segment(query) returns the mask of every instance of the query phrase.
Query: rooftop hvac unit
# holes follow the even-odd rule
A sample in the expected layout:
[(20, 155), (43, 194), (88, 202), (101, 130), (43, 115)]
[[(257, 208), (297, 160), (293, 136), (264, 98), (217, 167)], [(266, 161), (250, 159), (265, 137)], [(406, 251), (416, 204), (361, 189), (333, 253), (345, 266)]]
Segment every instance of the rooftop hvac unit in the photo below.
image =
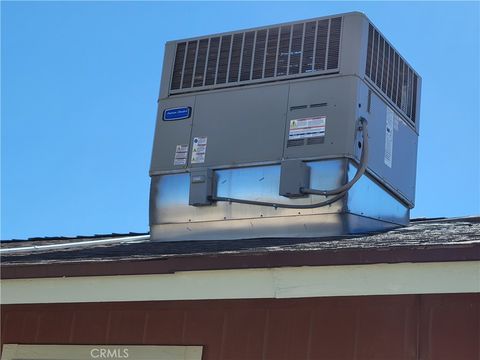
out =
[(408, 224), (410, 210), (414, 204), (421, 78), (369, 20), (362, 14), (357, 12), (170, 42), (166, 44), (151, 167), (150, 223), (152, 240), (173, 240), (231, 239), (265, 237), (317, 237), (379, 231)]

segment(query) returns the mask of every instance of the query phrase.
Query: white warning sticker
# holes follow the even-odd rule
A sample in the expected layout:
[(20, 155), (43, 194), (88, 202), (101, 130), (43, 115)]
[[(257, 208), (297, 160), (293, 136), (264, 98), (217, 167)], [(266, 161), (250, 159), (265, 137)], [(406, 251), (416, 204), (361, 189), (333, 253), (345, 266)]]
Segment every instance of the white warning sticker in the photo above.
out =
[(174, 160), (174, 166), (185, 165), (186, 165), (187, 160), (188, 156), (188, 145), (176, 145), (176, 150)]
[(207, 137), (194, 137), (193, 141), (192, 152), (191, 163), (204, 163), (205, 161), (206, 152), (207, 148)]
[(186, 165), (186, 159), (174, 159), (174, 166)]
[(321, 137), (325, 136), (326, 116), (321, 116), (317, 117), (305, 118), (290, 120), (289, 136), (288, 138), (289, 140), (309, 138), (316, 137)]
[(176, 152), (188, 152), (188, 145), (177, 145), (176, 148)]
[[(385, 165), (391, 168), (393, 163), (393, 152), (394, 130), (394, 122), (395, 114), (391, 109), (387, 107), (386, 125), (385, 140), (385, 144), (384, 161)], [(398, 130), (398, 123), (397, 128)]]

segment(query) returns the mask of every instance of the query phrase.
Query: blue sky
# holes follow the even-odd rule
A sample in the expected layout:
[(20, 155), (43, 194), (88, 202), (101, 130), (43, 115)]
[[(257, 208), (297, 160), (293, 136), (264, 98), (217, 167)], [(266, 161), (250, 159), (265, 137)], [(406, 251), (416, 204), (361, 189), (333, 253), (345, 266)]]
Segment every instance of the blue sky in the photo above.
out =
[(100, 2), (1, 2), (1, 239), (41, 236), (69, 236), (99, 233), (148, 232), (149, 169), (164, 42), (170, 40), (351, 11), (363, 11), (423, 77), (416, 205), (411, 217), (463, 216), (480, 214), (480, 190), (479, 29), (480, 2), (358, 2), (251, 2), (237, 3), (215, 2)]

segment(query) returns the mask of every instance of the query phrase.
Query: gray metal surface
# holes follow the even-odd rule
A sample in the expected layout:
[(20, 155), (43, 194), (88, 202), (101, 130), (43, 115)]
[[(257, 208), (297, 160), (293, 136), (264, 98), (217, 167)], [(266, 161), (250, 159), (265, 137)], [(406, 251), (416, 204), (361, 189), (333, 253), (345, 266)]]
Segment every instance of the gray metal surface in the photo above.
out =
[[(412, 67), (396, 50), (363, 13), (357, 12), (341, 14), (238, 31), (167, 42), (165, 52), (160, 99), (173, 95), (232, 87), (299, 78), (324, 76), (330, 74), (355, 75), (361, 78), (368, 78), (371, 86), (384, 95), (411, 123), (418, 132), (418, 122), (421, 79)], [(222, 48), (223, 39), (229, 39), (226, 47)], [(270, 33), (276, 34), (270, 43)]]
[(302, 189), (308, 188), (310, 183), (309, 181), (310, 177), (310, 168), (303, 161), (299, 160), (286, 160), (281, 163), (280, 181), (279, 188), (279, 195), (291, 198), (300, 197), (304, 197), (307, 195), (302, 192)]
[[(160, 103), (151, 169), (151, 175), (180, 169), (210, 167), (217, 168), (232, 167), (265, 162), (277, 163), (283, 159), (318, 159), (342, 157), (359, 159), (361, 151), (358, 145), (362, 135), (356, 131), (357, 119), (363, 115), (369, 122), (370, 157), (367, 168), (403, 201), (412, 208), (414, 204), (416, 169), (417, 134), (397, 112), (393, 124), (393, 157), (391, 166), (387, 166), (384, 161), (386, 149), (385, 139), (387, 116), (387, 103), (368, 87), (366, 82), (353, 76), (302, 80), (294, 80), (277, 84), (266, 84), (170, 98)], [(289, 141), (290, 121), (303, 118), (326, 116), (325, 137), (301, 140), (300, 146)], [(193, 106), (192, 118), (178, 121), (162, 121), (161, 115), (165, 109), (178, 106)], [(204, 163), (191, 163), (194, 137), (204, 137), (208, 139)], [(190, 146), (185, 165), (174, 165), (175, 150), (180, 145)], [(321, 142), (309, 141), (321, 138)]]
[(168, 224), (151, 226), (151, 236), (152, 240), (169, 241), (227, 240), (234, 240), (256, 238), (270, 238), (274, 237), (289, 238), (327, 237), (342, 234), (346, 235), (351, 234), (384, 231), (401, 226), (400, 225), (348, 213), (333, 213), (331, 214), (294, 216), (271, 218), (261, 218), (243, 219), (226, 221), (202, 222), (186, 224)]
[(192, 167), (235, 165), (245, 163), (280, 160), (283, 152), (283, 137), (285, 125), (285, 113), (287, 105), (289, 87), (286, 83), (273, 86), (229, 89), (224, 91), (200, 94), (196, 96), (195, 120), (193, 124), (192, 137), (208, 137), (207, 151), (204, 163), (192, 164)]
[(418, 131), (419, 128), (417, 122), (419, 112), (419, 94), (421, 78), (380, 32), (375, 28), (373, 24), (368, 23), (368, 37), (365, 58), (365, 76), (371, 86), (378, 91), (390, 102), (391, 106), (396, 108), (401, 114), (407, 118), (410, 124)]
[[(150, 223), (154, 239), (178, 239), (231, 238), (273, 236), (315, 236), (371, 231), (408, 224), (409, 209), (414, 206), (421, 78), (362, 13), (349, 13), (285, 24), (169, 42), (166, 47), (151, 168)], [(190, 171), (213, 171), (214, 186), (213, 195), (222, 198), (300, 205), (309, 205), (323, 201), (326, 197), (315, 195), (287, 199), (285, 190), (280, 188), (280, 162), (290, 160), (306, 161), (310, 169), (310, 189), (335, 189), (353, 177), (351, 162), (358, 163), (364, 144), (358, 121), (362, 117), (369, 123), (367, 174), (340, 200), (331, 205), (310, 209), (295, 209), (215, 201), (209, 206), (210, 185), (190, 182)], [(174, 108), (191, 108), (191, 115), (184, 119), (164, 119), (164, 111)], [(284, 179), (300, 179), (300, 174), (284, 174)]]
[[(371, 93), (370, 100), (370, 106), (368, 106), (368, 95), (369, 89), (364, 81), (358, 81), (358, 102), (362, 106), (357, 108), (356, 117), (364, 116), (369, 122), (369, 142), (370, 148), (368, 164), (368, 168), (381, 183), (386, 187), (392, 191), (409, 206), (413, 208), (415, 201), (416, 168), (417, 162), (418, 136), (414, 129), (405, 122), (401, 116), (380, 97), (374, 92)], [(392, 139), (391, 167), (385, 163), (386, 149), (387, 118), (388, 112), (393, 113), (392, 126)], [(356, 151), (359, 156), (360, 150), (357, 145)]]
[[(331, 212), (340, 212), (344, 207), (342, 201), (328, 207), (305, 210), (288, 209), (220, 202), (208, 207), (197, 208), (188, 205), (189, 199), (189, 187), (190, 177), (188, 173), (156, 176), (152, 178), (151, 198), (152, 202), (150, 217), (152, 224), (181, 223), (190, 223), (221, 220), (263, 218), (281, 216), (294, 216), (304, 214), (315, 214)], [(216, 191), (217, 196), (290, 204), (309, 204), (324, 200), (324, 196), (312, 196), (307, 198), (289, 199), (279, 195), (280, 165), (272, 165), (268, 166), (261, 166), (219, 170), (215, 171), (217, 184)], [(310, 182), (312, 186), (327, 188), (334, 188), (339, 186), (344, 182), (346, 165), (344, 160), (330, 160), (310, 164)]]
[[(387, 191), (375, 180), (370, 176), (363, 176), (353, 188), (349, 191), (346, 211), (361, 216), (365, 216), (374, 219), (405, 226), (409, 225), (410, 211), (406, 205), (399, 201)], [(356, 171), (356, 167), (349, 163), (348, 172), (349, 179), (353, 178)], [(358, 231), (361, 232), (368, 232), (366, 231)]]
[[(176, 148), (179, 145), (191, 146), (191, 136), (192, 122), (194, 118), (196, 109), (195, 104), (195, 97), (191, 96), (187, 96), (180, 98), (172, 98), (159, 102), (154, 141), (154, 148), (152, 154), (150, 172), (153, 173), (160, 171), (168, 171), (178, 169), (185, 169), (188, 165), (175, 165), (174, 160), (175, 160)], [(180, 107), (182, 106), (188, 106), (193, 108), (193, 114), (190, 118), (179, 121), (162, 121), (164, 110), (171, 108)]]
[(213, 195), (214, 187), (214, 175), (212, 169), (206, 168), (204, 169), (198, 169), (190, 172), (189, 202), (189, 205), (197, 206), (201, 206), (212, 205), (211, 196)]
[[(281, 24), (272, 26), (188, 39), (167, 43), (169, 50), (167, 57), (170, 66), (167, 71), (171, 80), (168, 94), (175, 94), (215, 88), (229, 87), (246, 83), (253, 83), (338, 72), (343, 23), (345, 16), (332, 16)], [(345, 14), (347, 18), (358, 16), (354, 13)]]
[[(288, 159), (301, 158), (314, 158), (348, 156), (354, 158), (354, 137), (357, 118), (355, 111), (357, 101), (356, 96), (356, 90), (358, 78), (354, 76), (322, 78), (322, 80), (311, 79), (300, 81), (292, 81), (290, 85), (287, 119), (285, 135), (285, 144), (284, 157)], [(309, 139), (305, 139), (304, 146), (289, 146), (288, 141), (290, 120), (308, 118), (326, 116), (325, 133), (323, 142), (309, 144)], [(298, 108), (305, 105), (307, 108)]]
[[(218, 203), (214, 205), (200, 208), (189, 206), (188, 192), (190, 177), (188, 173), (157, 176), (153, 178), (151, 195), (154, 202), (151, 208), (151, 235), (154, 240), (165, 240), (235, 239), (261, 237), (304, 237), (325, 236), (382, 230), (408, 224), (409, 210), (374, 181), (364, 176), (351, 190), (347, 197), (329, 206), (303, 210), (287, 209), (231, 203)], [(324, 196), (311, 196), (307, 198), (289, 199), (279, 195), (280, 165), (217, 170), (217, 196), (291, 204), (309, 204), (324, 200)], [(310, 168), (310, 183), (314, 188), (330, 189), (338, 187), (345, 182), (347, 165), (345, 160), (332, 159), (307, 163)], [(355, 169), (351, 164), (348, 171), (349, 179), (353, 178)]]

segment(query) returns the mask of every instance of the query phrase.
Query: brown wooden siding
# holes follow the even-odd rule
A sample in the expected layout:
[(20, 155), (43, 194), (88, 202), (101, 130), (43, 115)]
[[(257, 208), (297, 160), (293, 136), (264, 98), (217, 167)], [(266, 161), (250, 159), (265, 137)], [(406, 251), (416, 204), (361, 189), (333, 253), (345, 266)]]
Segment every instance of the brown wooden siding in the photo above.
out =
[(204, 360), (227, 359), (247, 360), (251, 359), (274, 360), (358, 359), (405, 360), (411, 359), (432, 360), (480, 360), (480, 294), (440, 294), (428, 295), (365, 296), (274, 300), (270, 299), (101, 303), (10, 305), (2, 305), (2, 343), (45, 344), (204, 345)]

